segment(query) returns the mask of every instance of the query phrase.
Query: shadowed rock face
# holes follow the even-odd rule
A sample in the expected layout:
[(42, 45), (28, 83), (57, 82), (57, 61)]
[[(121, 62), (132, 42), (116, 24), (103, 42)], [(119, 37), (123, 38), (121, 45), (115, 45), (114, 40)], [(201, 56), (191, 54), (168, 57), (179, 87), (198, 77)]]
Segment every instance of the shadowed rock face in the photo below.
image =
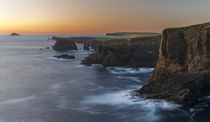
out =
[(53, 37), (53, 41), (54, 39), (56, 41), (55, 45), (52, 46), (53, 49), (57, 51), (62, 51), (73, 50), (77, 50), (77, 46), (75, 42), (76, 41), (74, 41), (69, 38), (65, 38)]
[(106, 43), (100, 44), (99, 45), (95, 50), (93, 54), (89, 55), (86, 59), (82, 61), (83, 64), (88, 65), (97, 64), (101, 64), (105, 66), (113, 67), (120, 66), (124, 66), (136, 68), (143, 67), (154, 67), (157, 61), (158, 57), (158, 52), (160, 41), (160, 36), (156, 36), (158, 37), (152, 37), (136, 38), (129, 40), (124, 39), (120, 40), (115, 40), (107, 41)]
[(163, 31), (161, 43), (159, 53), (159, 59), (154, 71), (153, 70), (153, 75), (148, 84), (139, 90), (139, 93), (144, 96), (150, 98), (164, 99), (176, 102), (177, 103), (184, 103), (189, 102), (196, 101), (200, 98), (210, 95), (210, 23), (204, 23), (206, 24), (197, 25), (181, 28), (176, 28), (166, 29)]

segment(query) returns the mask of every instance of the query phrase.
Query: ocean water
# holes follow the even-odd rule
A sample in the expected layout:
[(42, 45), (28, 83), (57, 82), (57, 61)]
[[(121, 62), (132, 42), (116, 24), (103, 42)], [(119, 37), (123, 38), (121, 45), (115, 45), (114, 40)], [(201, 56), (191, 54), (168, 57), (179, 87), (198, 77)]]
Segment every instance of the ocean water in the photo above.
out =
[[(45, 49), (45, 47), (51, 47), (55, 42), (49, 39), (53, 35), (28, 35), (16, 36), (0, 35), (0, 122), (178, 122), (207, 122), (210, 118), (209, 98), (202, 100), (197, 104), (186, 106), (177, 105), (160, 100), (147, 100), (137, 97), (133, 94), (133, 90), (136, 90), (142, 87), (142, 85), (146, 84), (152, 73), (153, 68), (142, 68), (138, 70), (134, 70), (130, 68), (121, 67), (109, 68), (105, 68), (100, 65), (94, 65), (90, 67), (84, 66), (80, 64), (81, 60), (88, 56), (91, 52), (83, 50), (76, 51), (58, 52), (54, 51), (51, 49)], [(66, 60), (54, 58), (53, 55), (70, 54), (75, 55), (76, 59)], [(57, 35), (60, 36), (71, 36), (69, 35)]]

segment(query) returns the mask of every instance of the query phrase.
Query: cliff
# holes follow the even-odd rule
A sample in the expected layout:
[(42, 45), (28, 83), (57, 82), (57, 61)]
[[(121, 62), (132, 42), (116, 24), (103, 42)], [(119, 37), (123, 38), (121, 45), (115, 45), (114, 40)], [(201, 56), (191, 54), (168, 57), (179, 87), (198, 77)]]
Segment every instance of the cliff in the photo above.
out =
[(62, 51), (73, 50), (77, 50), (77, 47), (75, 41), (70, 39), (71, 38), (66, 38), (56, 37), (51, 38), (56, 41), (55, 45), (52, 46), (53, 49), (57, 51)]
[(86, 65), (97, 64), (102, 64), (103, 66), (107, 66), (111, 67), (116, 66), (124, 66), (136, 68), (143, 67), (154, 67), (157, 61), (158, 57), (158, 51), (160, 43), (160, 35), (155, 37), (133, 38), (131, 39), (115, 39), (109, 40), (103, 43), (98, 45), (98, 47), (94, 50), (93, 54), (89, 55), (87, 58), (82, 61), (82, 63)]
[(174, 101), (176, 103), (183, 103), (196, 101), (201, 98), (206, 97), (204, 96), (210, 95), (210, 23), (206, 23), (204, 24), (196, 25), (180, 28), (173, 28), (165, 29), (162, 34), (162, 38), (160, 46), (158, 63), (157, 64), (154, 71), (153, 70), (153, 75), (148, 84), (144, 86), (138, 92), (143, 96), (148, 98), (165, 99), (170, 101)]

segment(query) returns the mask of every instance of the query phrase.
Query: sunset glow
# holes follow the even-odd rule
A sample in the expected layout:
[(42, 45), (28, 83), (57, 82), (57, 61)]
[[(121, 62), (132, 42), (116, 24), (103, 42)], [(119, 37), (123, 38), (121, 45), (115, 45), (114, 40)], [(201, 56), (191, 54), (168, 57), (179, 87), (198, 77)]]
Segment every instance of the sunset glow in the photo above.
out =
[(0, 0), (0, 33), (9, 33), (13, 32), (22, 33), (75, 33), (100, 34), (108, 32), (126, 31), (155, 32), (161, 32), (163, 28), (170, 27), (174, 27), (206, 22), (210, 21), (210, 14), (208, 13), (210, 10), (210, 1), (182, 0), (113, 0)]

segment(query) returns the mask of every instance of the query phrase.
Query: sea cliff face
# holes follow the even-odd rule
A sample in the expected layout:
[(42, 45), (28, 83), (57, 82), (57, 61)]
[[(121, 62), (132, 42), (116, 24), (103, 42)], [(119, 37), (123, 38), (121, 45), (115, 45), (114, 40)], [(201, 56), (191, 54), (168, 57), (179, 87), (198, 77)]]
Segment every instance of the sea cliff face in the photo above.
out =
[(210, 23), (204, 23), (206, 24), (195, 25), (187, 27), (179, 28), (175, 28), (165, 29), (162, 34), (162, 38), (160, 46), (159, 55), (159, 59), (154, 71), (153, 70), (153, 75), (148, 84), (139, 90), (140, 94), (148, 98), (167, 99), (165, 100), (173, 101), (177, 103), (183, 103), (196, 101), (201, 98), (206, 97), (204, 96), (210, 95)]
[(147, 37), (128, 39), (130, 40), (124, 39), (115, 39), (107, 41), (102, 44), (99, 44), (91, 55), (82, 61), (82, 63), (86, 65), (97, 64), (102, 64), (103, 66), (110, 67), (123, 66), (136, 68), (143, 67), (154, 67), (157, 61), (158, 57), (158, 51), (160, 43), (160, 36), (155, 36), (157, 37)]

